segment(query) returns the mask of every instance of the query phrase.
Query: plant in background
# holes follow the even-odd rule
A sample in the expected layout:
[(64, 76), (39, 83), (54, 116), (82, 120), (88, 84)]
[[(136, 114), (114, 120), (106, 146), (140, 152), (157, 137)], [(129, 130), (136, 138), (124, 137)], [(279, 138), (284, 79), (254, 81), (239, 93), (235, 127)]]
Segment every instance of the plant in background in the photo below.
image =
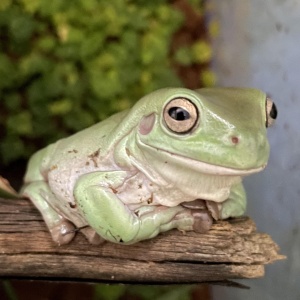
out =
[(153, 300), (153, 299), (160, 300), (188, 300), (192, 299), (192, 293), (193, 289), (195, 290), (196, 286), (190, 285), (174, 285), (176, 286), (168, 285), (164, 285), (160, 286), (154, 285), (115, 285), (117, 284), (111, 285), (98, 284), (95, 288), (95, 294), (93, 300), (107, 300), (130, 299)]
[(184, 28), (187, 18), (184, 10), (179, 7), (183, 4), (189, 6), (203, 22), (203, 1), (180, 1), (114, 0), (78, 0), (74, 1), (62, 0), (0, 0), (0, 123), (0, 164), (8, 163), (20, 158), (26, 158), (38, 149), (58, 139), (89, 126), (115, 112), (129, 107), (144, 94), (162, 87), (187, 85), (180, 71), (197, 66), (204, 66), (203, 72), (198, 74), (196, 80), (197, 85), (203, 84), (208, 85), (213, 84), (214, 78), (208, 67), (212, 55), (210, 45), (204, 36), (195, 36), (186, 42), (174, 42), (174, 35)]
[[(7, 164), (21, 158), (27, 158), (38, 149), (58, 139), (89, 126), (105, 118), (116, 111), (128, 108), (142, 96), (156, 89), (169, 86), (186, 86), (190, 88), (213, 85), (215, 80), (209, 65), (212, 57), (212, 51), (208, 37), (216, 34), (218, 24), (212, 23), (210, 30), (206, 29), (204, 18), (205, 8), (202, 0), (122, 0), (72, 0), (0, 0), (0, 164)], [(162, 288), (130, 287), (130, 292), (142, 299), (190, 299), (191, 287)], [(118, 299), (129, 290), (124, 286), (106, 286), (100, 285), (95, 288), (95, 299)], [(9, 282), (5, 282), (5, 289), (9, 298), (17, 298)]]

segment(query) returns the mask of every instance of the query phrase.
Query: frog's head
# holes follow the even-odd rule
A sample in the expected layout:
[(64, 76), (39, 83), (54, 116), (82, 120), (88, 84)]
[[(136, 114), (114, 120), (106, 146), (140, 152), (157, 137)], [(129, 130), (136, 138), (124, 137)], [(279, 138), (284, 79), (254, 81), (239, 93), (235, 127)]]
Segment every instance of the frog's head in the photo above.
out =
[(140, 149), (154, 160), (164, 160), (168, 157), (179, 166), (200, 170), (204, 173), (220, 175), (245, 175), (261, 171), (266, 165), (269, 154), (269, 146), (266, 134), (267, 129), (273, 122), (276, 117), (276, 107), (266, 94), (256, 89), (230, 88), (206, 88), (193, 91), (181, 88), (171, 88), (154, 92), (144, 98), (139, 105), (139, 110), (143, 115), (139, 123), (137, 133), (137, 142)]

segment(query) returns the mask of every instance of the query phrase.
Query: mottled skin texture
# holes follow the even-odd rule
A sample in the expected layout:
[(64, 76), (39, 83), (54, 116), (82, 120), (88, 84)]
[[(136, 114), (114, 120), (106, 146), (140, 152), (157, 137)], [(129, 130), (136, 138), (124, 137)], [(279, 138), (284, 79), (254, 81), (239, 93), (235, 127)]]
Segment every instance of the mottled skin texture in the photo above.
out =
[[(88, 225), (82, 231), (91, 243), (98, 243), (102, 240), (128, 244), (151, 238), (161, 232), (176, 228), (183, 231), (192, 230), (203, 232), (209, 229), (213, 219), (241, 216), (244, 212), (246, 205), (246, 197), (241, 181), (244, 176), (260, 171), (265, 167), (270, 152), (266, 136), (266, 95), (260, 91), (252, 89), (238, 89), (222, 88), (191, 90), (180, 88), (169, 88), (154, 92), (144, 97), (131, 109), (114, 115), (106, 120), (69, 137), (52, 144), (33, 155), (29, 163), (22, 194), (30, 198), (42, 214), (55, 241), (60, 244), (67, 243), (74, 237), (73, 229)], [(197, 113), (197, 120), (191, 129), (183, 133), (174, 132), (169, 127), (164, 111), (167, 104), (174, 98), (190, 102)], [(176, 128), (185, 122), (175, 120)], [(174, 121), (166, 112), (167, 118)]]

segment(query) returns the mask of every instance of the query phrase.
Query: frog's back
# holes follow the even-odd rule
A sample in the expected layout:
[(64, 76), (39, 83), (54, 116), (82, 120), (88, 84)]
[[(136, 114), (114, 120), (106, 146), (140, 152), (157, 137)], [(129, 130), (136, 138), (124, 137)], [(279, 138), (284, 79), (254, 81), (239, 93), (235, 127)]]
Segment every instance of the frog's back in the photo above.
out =
[(77, 161), (81, 164), (81, 160), (85, 160), (85, 164), (88, 165), (90, 161), (95, 161), (95, 156), (99, 156), (106, 157), (111, 148), (118, 142), (110, 138), (114, 130), (122, 121), (127, 112), (124, 111), (111, 116), (107, 119), (81, 131), (71, 136), (58, 141), (56, 144), (54, 153), (52, 155), (52, 164), (60, 164), (64, 165), (67, 164), (70, 168), (70, 160), (73, 162), (72, 166), (75, 167), (74, 162)]
[(83, 174), (101, 170), (112, 170), (116, 167), (112, 160), (111, 154), (115, 144), (118, 140), (111, 139), (110, 136), (123, 119), (127, 112), (125, 111), (116, 114), (105, 120), (92, 126), (69, 137), (62, 139), (35, 153), (30, 160), (25, 178), (25, 184), (35, 181), (46, 181), (53, 193), (60, 199), (69, 202), (73, 202), (73, 192), (74, 186), (79, 177)]
[(109, 150), (113, 145), (115, 141), (109, 138), (112, 132), (120, 123), (126, 115), (128, 111), (124, 111), (113, 115), (107, 119), (68, 137), (60, 140), (38, 151), (32, 156), (28, 165), (25, 180), (26, 183), (40, 180), (48, 180), (48, 175), (54, 171), (58, 171), (59, 169), (65, 173), (68, 170), (76, 170), (78, 174), (79, 172), (78, 168), (82, 168), (83, 164), (85, 167), (95, 167), (96, 156), (107, 156)]

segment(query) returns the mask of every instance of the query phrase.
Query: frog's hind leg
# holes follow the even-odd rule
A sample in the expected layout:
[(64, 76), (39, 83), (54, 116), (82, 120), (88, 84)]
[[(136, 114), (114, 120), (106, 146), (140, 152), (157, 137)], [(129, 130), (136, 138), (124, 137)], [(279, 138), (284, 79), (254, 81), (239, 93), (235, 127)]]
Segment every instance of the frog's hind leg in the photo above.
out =
[(50, 190), (46, 182), (42, 181), (36, 181), (27, 184), (22, 190), (22, 194), (30, 199), (41, 213), (51, 234), (54, 241), (60, 245), (69, 243), (73, 238), (75, 234), (74, 230), (75, 226), (69, 221), (61, 215), (56, 212), (49, 204), (55, 196)]

